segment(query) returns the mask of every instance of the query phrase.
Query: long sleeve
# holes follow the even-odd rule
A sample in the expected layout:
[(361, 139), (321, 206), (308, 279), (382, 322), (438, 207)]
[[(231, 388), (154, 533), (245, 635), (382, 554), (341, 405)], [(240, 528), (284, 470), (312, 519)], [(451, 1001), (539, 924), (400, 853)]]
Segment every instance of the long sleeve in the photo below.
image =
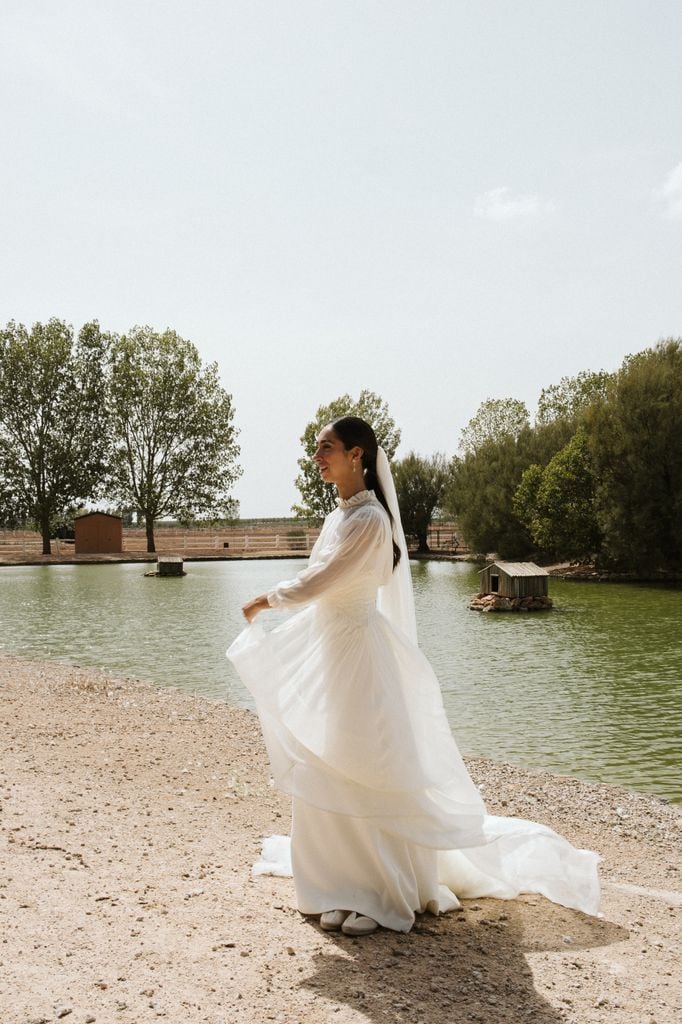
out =
[(377, 503), (369, 503), (353, 510), (348, 514), (336, 512), (331, 515), (344, 518), (330, 532), (329, 540), (321, 545), (318, 551), (313, 553), (310, 564), (294, 578), (279, 584), (266, 596), (271, 607), (285, 607), (308, 603), (317, 599), (327, 591), (343, 586), (351, 577), (366, 571), (376, 571), (381, 564), (388, 543), (390, 549), (390, 530), (388, 520), (382, 508)]

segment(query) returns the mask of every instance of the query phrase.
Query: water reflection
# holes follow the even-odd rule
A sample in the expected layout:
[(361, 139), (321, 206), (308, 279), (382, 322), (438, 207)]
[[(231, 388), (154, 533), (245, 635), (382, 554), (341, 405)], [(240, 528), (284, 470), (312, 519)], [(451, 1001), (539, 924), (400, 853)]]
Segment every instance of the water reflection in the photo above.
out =
[[(679, 800), (682, 727), (682, 646), (678, 637), (682, 613), (682, 591), (662, 588), (552, 582), (551, 592), (558, 609), (550, 614), (482, 615), (468, 611), (468, 598), (477, 588), (477, 573), (471, 565), (432, 562), (412, 565), (421, 642), (440, 679), (449, 718), (462, 751), (647, 790)], [(178, 580), (148, 579), (142, 565), (22, 567), (0, 571), (0, 646), (10, 651), (89, 665), (170, 684), (249, 707), (250, 699), (224, 657), (225, 646), (242, 627), (240, 604), (301, 568), (300, 560), (188, 564), (188, 576)], [(285, 613), (268, 613), (272, 624)]]

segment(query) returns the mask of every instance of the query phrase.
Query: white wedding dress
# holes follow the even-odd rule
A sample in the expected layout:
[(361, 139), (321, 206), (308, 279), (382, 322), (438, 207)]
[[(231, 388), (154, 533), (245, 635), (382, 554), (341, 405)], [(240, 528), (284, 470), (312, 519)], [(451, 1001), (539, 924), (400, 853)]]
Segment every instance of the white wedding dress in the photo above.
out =
[(270, 837), (256, 871), (278, 874), (293, 873), (299, 910), (308, 915), (335, 909), (354, 910), (393, 930), (410, 931), (416, 911), (442, 912), (458, 907), (458, 897), (514, 897), (523, 892), (541, 893), (557, 903), (595, 915), (599, 910), (598, 854), (577, 849), (551, 829), (526, 820), (488, 816), (479, 791), (468, 774), (446, 720), (439, 684), (415, 637), (395, 626), (400, 617), (391, 615), (392, 537), (389, 518), (372, 491), (363, 491), (344, 501), (327, 517), (306, 569), (268, 594), (270, 606), (302, 609), (270, 632), (254, 621), (232, 643), (227, 654), (255, 699), (276, 784), (293, 798), (291, 847), (286, 837)]

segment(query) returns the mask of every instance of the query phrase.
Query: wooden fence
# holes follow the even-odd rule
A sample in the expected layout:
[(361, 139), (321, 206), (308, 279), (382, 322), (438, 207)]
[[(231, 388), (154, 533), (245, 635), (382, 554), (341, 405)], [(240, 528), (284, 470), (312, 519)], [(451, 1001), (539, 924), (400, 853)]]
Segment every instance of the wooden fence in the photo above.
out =
[[(186, 556), (221, 557), (259, 555), (278, 555), (307, 556), (319, 535), (320, 529), (293, 525), (284, 525), (280, 528), (266, 527), (237, 527), (184, 529), (180, 527), (158, 527), (155, 531), (156, 553), (177, 553)], [(26, 530), (0, 530), (0, 560), (11, 561), (32, 560), (41, 556), (42, 544), (40, 533)], [(430, 549), (434, 552), (455, 554), (464, 550), (458, 536), (456, 524), (438, 523), (431, 526), (428, 537)], [(146, 553), (146, 535), (143, 528), (123, 528), (123, 555), (141, 556)], [(58, 558), (74, 557), (73, 540), (52, 539), (52, 553)], [(408, 538), (409, 547), (413, 549), (417, 545)]]

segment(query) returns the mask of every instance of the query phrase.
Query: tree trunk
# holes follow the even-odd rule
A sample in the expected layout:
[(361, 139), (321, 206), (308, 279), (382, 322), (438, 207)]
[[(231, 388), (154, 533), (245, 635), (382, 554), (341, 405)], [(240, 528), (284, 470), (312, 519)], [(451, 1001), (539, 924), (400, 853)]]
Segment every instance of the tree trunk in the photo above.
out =
[(430, 550), (427, 539), (427, 532), (418, 532), (417, 535), (418, 541), (418, 545), (417, 552), (421, 554), (425, 554), (430, 552)]
[(147, 545), (147, 553), (155, 553), (156, 550), (154, 536), (154, 518), (146, 513), (145, 518)]
[(43, 555), (51, 555), (51, 540), (50, 519), (49, 515), (43, 515), (41, 519), (42, 551)]

